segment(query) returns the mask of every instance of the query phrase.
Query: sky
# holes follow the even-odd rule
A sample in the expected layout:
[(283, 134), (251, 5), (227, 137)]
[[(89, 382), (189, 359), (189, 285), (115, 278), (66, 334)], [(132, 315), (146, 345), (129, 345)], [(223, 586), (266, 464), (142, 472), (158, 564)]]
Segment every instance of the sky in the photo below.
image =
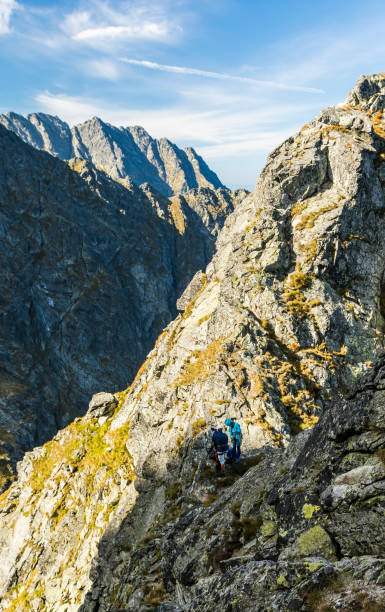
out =
[(58, 116), (72, 125), (96, 116), (115, 125), (141, 125), (154, 137), (167, 137), (181, 147), (193, 146), (228, 187), (252, 189), (269, 153), (286, 138), (297, 131), (323, 108), (343, 101), (360, 75), (385, 71), (385, 5), (384, 1), (330, 0), (314, 1), (248, 0), (60, 0), (0, 0), (0, 71), (3, 84), (0, 91), (0, 112), (44, 112)]

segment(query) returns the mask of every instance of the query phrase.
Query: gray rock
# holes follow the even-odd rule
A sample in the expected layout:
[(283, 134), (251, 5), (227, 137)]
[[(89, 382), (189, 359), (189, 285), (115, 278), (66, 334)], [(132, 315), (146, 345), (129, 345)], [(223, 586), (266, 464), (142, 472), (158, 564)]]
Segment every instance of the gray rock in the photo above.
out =
[(113, 394), (104, 392), (101, 392), (94, 395), (90, 401), (88, 410), (85, 416), (86, 419), (90, 419), (104, 417), (108, 417), (112, 415), (118, 404), (117, 400)]
[(184, 311), (188, 305), (202, 288), (205, 282), (206, 278), (202, 271), (199, 270), (188, 285), (183, 293), (177, 301), (176, 306), (179, 311)]

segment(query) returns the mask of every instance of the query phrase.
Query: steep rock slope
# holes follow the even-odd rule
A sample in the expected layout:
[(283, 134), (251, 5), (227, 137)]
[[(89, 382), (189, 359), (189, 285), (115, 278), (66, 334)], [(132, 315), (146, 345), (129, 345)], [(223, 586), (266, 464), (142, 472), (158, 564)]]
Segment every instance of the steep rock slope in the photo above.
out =
[(283, 452), (270, 449), (261, 454), (259, 466), (253, 467), (229, 489), (224, 488), (210, 506), (180, 502), (183, 510), (174, 524), (162, 529), (160, 525), (155, 526), (152, 541), (142, 546), (130, 568), (142, 590), (145, 581), (135, 567), (135, 560), (148, 570), (143, 549), (159, 550), (162, 560), (164, 584), (167, 594), (175, 603), (163, 609), (209, 612), (214, 609), (229, 609), (244, 612), (271, 610), (289, 611), (356, 610), (385, 610), (385, 539), (383, 527), (385, 504), (385, 362), (384, 355), (347, 398), (327, 409), (313, 431), (304, 433)]
[[(195, 211), (185, 203), (175, 206), (148, 185), (141, 189), (127, 179), (122, 186), (83, 160), (72, 160), (70, 169), (65, 163), (26, 145), (12, 133), (0, 127), (0, 222), (2, 238), (0, 275), (2, 291), (0, 308), (1, 356), (0, 438), (3, 452), (9, 457), (19, 459), (23, 451), (47, 440), (61, 427), (84, 411), (90, 395), (104, 387), (120, 388), (131, 380), (160, 331), (176, 314), (175, 302), (197, 269), (205, 267), (213, 252), (215, 231), (210, 232)], [(8, 475), (8, 460), (3, 456), (3, 479)], [(218, 207), (218, 216), (223, 220), (222, 211)]]
[(28, 143), (39, 149), (43, 149), (64, 160), (76, 157), (83, 158), (104, 170), (114, 179), (129, 177), (138, 185), (148, 182), (166, 197), (200, 187), (208, 187), (214, 189), (223, 188), (222, 183), (199, 155), (190, 147), (182, 150), (165, 138), (155, 140), (141, 127), (116, 127), (106, 123), (97, 117), (71, 128), (57, 117), (41, 113), (30, 114), (26, 118), (15, 113), (0, 115), (0, 121), (6, 128), (11, 130)]
[(73, 150), (71, 142), (72, 138), (70, 127), (64, 122), (57, 117), (47, 115), (43, 113), (37, 113), (31, 114), (27, 117), (11, 112), (6, 115), (0, 115), (0, 123), (8, 129), (14, 132), (23, 140), (28, 144), (38, 149), (44, 150), (53, 155), (63, 159), (69, 159), (74, 157)]
[[(252, 195), (247, 196), (227, 220), (219, 236), (217, 253), (206, 269), (187, 291), (193, 299), (162, 334), (129, 388), (118, 395), (94, 397), (88, 415), (58, 434), (52, 442), (29, 453), (19, 465), (19, 478), (1, 498), (2, 610), (18, 610), (22, 605), (33, 610), (102, 612), (114, 609), (145, 610), (159, 604), (159, 610), (234, 609), (238, 611), (276, 609), (314, 609), (316, 598), (353, 597), (369, 582), (371, 602), (382, 606), (383, 538), (380, 526), (383, 514), (383, 359), (375, 366), (354, 398), (337, 401), (382, 352), (384, 325), (383, 301), (385, 182), (385, 125), (380, 111), (371, 109), (385, 94), (385, 76), (361, 78), (345, 107), (328, 109), (272, 153)], [(248, 458), (218, 482), (207, 458), (207, 425), (222, 422), (229, 414), (241, 421)], [(322, 595), (316, 586), (345, 570), (351, 575)], [(284, 451), (271, 448), (290, 441), (294, 433), (316, 425), (314, 432), (302, 432)], [(374, 524), (374, 536), (364, 535), (367, 524)]]

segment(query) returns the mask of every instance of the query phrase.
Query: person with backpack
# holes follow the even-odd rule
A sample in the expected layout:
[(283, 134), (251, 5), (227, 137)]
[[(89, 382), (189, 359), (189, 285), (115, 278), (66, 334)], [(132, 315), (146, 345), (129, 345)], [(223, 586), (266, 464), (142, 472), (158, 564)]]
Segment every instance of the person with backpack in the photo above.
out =
[(226, 457), (228, 449), (228, 437), (226, 433), (224, 433), (222, 427), (220, 427), (217, 429), (211, 428), (212, 436), (212, 440), (215, 450), (215, 459), (217, 463), (220, 467), (221, 475), (223, 475), (225, 471), (225, 465)]
[(240, 425), (236, 422), (234, 418), (226, 418), (225, 424), (229, 430), (229, 435), (231, 442), (232, 446), (231, 453), (231, 458), (234, 462), (238, 463), (240, 460), (241, 450), (241, 446), (242, 434)]

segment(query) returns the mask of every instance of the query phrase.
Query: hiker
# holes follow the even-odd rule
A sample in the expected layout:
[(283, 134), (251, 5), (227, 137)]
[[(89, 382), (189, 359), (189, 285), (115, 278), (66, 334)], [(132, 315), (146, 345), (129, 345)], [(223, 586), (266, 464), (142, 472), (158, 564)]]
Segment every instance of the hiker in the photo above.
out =
[(217, 429), (211, 428), (212, 436), (212, 441), (214, 445), (215, 449), (215, 458), (217, 463), (220, 467), (221, 474), (224, 474), (225, 470), (225, 465), (226, 457), (228, 449), (228, 437), (226, 433), (224, 433), (222, 427), (220, 427)]
[(229, 430), (229, 436), (231, 441), (232, 447), (230, 455), (232, 460), (237, 463), (240, 461), (241, 450), (241, 446), (242, 434), (240, 425), (236, 422), (234, 418), (226, 418), (225, 424)]

